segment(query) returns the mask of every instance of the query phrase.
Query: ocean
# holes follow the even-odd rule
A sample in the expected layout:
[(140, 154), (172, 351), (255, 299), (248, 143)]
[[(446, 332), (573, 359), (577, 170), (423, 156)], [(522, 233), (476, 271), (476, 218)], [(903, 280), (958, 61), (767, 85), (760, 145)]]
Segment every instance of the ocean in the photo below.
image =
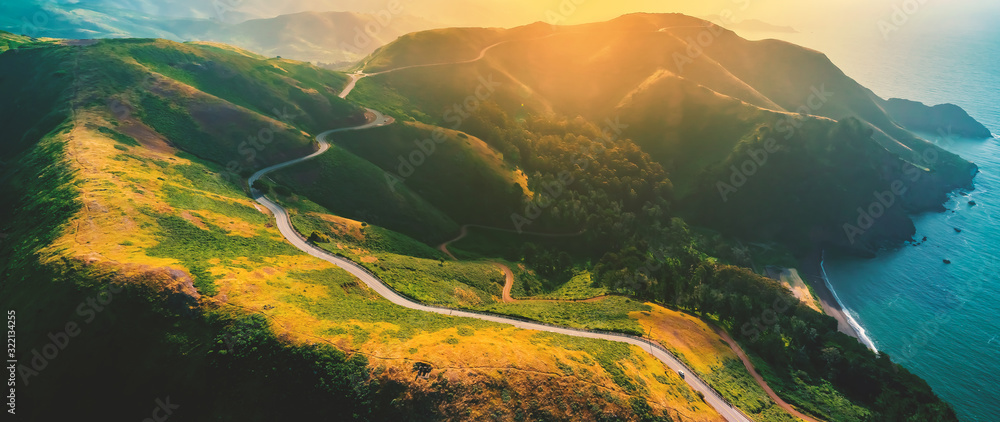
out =
[[(877, 349), (884, 352), (927, 381), (939, 395), (954, 406), (962, 421), (1000, 421), (1000, 247), (1000, 138), (985, 140), (958, 139), (946, 134), (936, 134), (927, 138), (981, 167), (973, 191), (954, 193), (946, 205), (948, 212), (916, 215), (917, 240), (928, 239), (918, 246), (909, 245), (880, 253), (876, 259), (862, 259), (846, 256), (827, 256), (824, 266), (831, 288)], [(960, 25), (938, 28), (901, 28), (886, 40), (872, 25), (872, 30), (846, 39), (833, 34), (742, 34), (750, 38), (779, 38), (822, 51), (848, 75), (884, 98), (897, 97), (933, 104), (953, 103), (962, 107), (995, 134), (1000, 134), (1000, 29), (995, 25)]]

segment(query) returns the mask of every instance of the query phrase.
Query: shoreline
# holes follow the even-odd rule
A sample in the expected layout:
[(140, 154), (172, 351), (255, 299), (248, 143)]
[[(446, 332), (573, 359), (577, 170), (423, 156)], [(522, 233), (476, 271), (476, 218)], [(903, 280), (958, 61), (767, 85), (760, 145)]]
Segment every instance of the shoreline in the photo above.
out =
[(839, 331), (856, 339), (874, 352), (878, 352), (873, 342), (868, 336), (863, 327), (849, 314), (830, 283), (823, 265), (824, 257), (824, 250), (816, 250), (801, 261), (801, 275), (814, 289), (825, 313), (837, 320)]

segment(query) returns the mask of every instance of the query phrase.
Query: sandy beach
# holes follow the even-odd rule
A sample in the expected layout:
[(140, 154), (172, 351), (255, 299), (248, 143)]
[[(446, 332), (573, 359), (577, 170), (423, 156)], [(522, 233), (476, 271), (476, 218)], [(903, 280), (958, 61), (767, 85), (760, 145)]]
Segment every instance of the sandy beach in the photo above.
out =
[(830, 316), (836, 319), (838, 323), (838, 330), (862, 341), (860, 333), (848, 322), (848, 317), (828, 287), (824, 275), (822, 268), (822, 264), (823, 254), (822, 250), (817, 250), (801, 261), (800, 274), (810, 285), (816, 293), (825, 313)]

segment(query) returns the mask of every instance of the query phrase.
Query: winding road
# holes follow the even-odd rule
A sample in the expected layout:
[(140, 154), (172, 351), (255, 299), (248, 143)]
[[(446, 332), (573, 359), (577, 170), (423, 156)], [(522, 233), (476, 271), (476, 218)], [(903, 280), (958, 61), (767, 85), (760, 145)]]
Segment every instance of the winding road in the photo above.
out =
[[(505, 283), (502, 292), (502, 300), (506, 303), (512, 303), (528, 301), (535, 302), (592, 302), (605, 299), (608, 296), (604, 295), (585, 299), (515, 299), (510, 295), (515, 279), (513, 272), (507, 265), (496, 262), (491, 262), (496, 266), (505, 274)], [(562, 234), (540, 233), (520, 232), (513, 230), (480, 225), (469, 224), (461, 226), (460, 234), (455, 238), (439, 245), (437, 249), (449, 256), (453, 260), (458, 261), (458, 258), (448, 249), (448, 245), (463, 239), (468, 235), (468, 229), (471, 227), (477, 227), (491, 230), (548, 237), (567, 237), (580, 235), (584, 231), (568, 234)]]
[[(310, 155), (275, 165), (261, 170), (251, 176), (248, 181), (253, 199), (273, 213), (280, 233), (293, 245), (308, 254), (331, 263), (352, 274), (374, 291), (394, 304), (411, 309), (456, 317), (472, 318), (516, 327), (521, 329), (541, 331), (577, 337), (606, 340), (634, 345), (643, 349), (662, 362), (673, 371), (685, 373), (684, 381), (694, 390), (703, 394), (704, 400), (729, 422), (751, 422), (750, 418), (731, 405), (665, 348), (649, 340), (639, 337), (614, 333), (576, 329), (520, 320), (509, 317), (427, 305), (415, 301), (397, 292), (376, 276), (352, 261), (332, 254), (310, 243), (293, 228), (287, 211), (252, 187), (255, 182), (270, 173), (314, 158), (326, 152), (330, 147), (328, 137), (336, 133), (369, 129), (383, 126), (393, 123), (393, 119), (375, 110), (368, 109), (369, 122), (359, 126), (326, 131), (316, 137), (320, 148)], [(346, 98), (359, 80), (369, 75), (355, 72), (339, 97)], [(483, 57), (490, 46), (481, 53), (479, 58)]]

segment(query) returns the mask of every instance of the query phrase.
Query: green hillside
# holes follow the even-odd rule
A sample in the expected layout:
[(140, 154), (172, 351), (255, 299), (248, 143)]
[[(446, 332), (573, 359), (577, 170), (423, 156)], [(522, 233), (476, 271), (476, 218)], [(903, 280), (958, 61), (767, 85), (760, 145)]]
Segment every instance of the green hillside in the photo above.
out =
[[(356, 100), (404, 119), (458, 128), (491, 143), (514, 165), (527, 166), (519, 157), (533, 156), (532, 151), (514, 148), (502, 139), (504, 132), (518, 133), (523, 127), (473, 125), (481, 110), (493, 107), (509, 121), (580, 117), (617, 137), (631, 140), (665, 169), (675, 188), (675, 209), (694, 220), (734, 235), (789, 242), (800, 246), (820, 239), (856, 252), (869, 253), (882, 245), (908, 239), (914, 233), (907, 212), (938, 209), (947, 192), (970, 185), (977, 167), (902, 128), (880, 105), (883, 101), (845, 75), (821, 53), (778, 41), (746, 41), (732, 32), (686, 16), (634, 14), (603, 23), (564, 27), (529, 26), (500, 33), (458, 28), (410, 35), (373, 53), (367, 68), (368, 73), (399, 66), (402, 70), (378, 74), (360, 81)], [(781, 201), (761, 201), (750, 214), (729, 199), (731, 194), (748, 196), (739, 167), (752, 158), (741, 142), (759, 137), (763, 130), (787, 160), (801, 163), (816, 159), (829, 163), (830, 179), (818, 172), (794, 170), (795, 177), (812, 190), (809, 198), (796, 198), (828, 211), (820, 214), (803, 213), (791, 224), (772, 216), (783, 214)], [(875, 222), (875, 228), (859, 236), (847, 236), (842, 226), (857, 221), (856, 208), (868, 206), (872, 191), (886, 191), (895, 180), (904, 180), (915, 188), (899, 198), (903, 208)], [(787, 183), (764, 183), (760, 180), (792, 180), (761, 157), (747, 167), (753, 177), (744, 182), (757, 194), (777, 199), (790, 189)], [(853, 119), (869, 129), (853, 131), (849, 141), (869, 145), (832, 159), (825, 150), (798, 147), (804, 142), (845, 142), (846, 137), (835, 138), (835, 122)], [(715, 41), (693, 56), (687, 41), (705, 32)], [(442, 46), (439, 56), (407, 54), (414, 44)], [(860, 178), (868, 182), (858, 184), (826, 182)], [(473, 62), (477, 49), (487, 49), (484, 59)], [(858, 178), (855, 163), (868, 163)]]
[[(98, 415), (107, 420), (147, 417), (151, 402), (169, 397), (190, 420), (307, 420), (337, 417), (353, 420), (584, 420), (588, 421), (723, 420), (674, 372), (636, 346), (524, 330), (479, 320), (419, 312), (394, 305), (334, 265), (289, 245), (268, 211), (250, 198), (246, 178), (256, 170), (315, 152), (318, 132), (364, 124), (366, 106), (397, 118), (388, 126), (333, 134), (326, 154), (270, 174), (254, 186), (286, 208), (295, 230), (320, 247), (363, 266), (401, 293), (424, 303), (505, 315), (563, 326), (648, 336), (673, 352), (701, 378), (755, 420), (793, 420), (752, 377), (722, 337), (733, 336), (780, 398), (819, 420), (955, 421), (955, 413), (921, 378), (837, 330), (836, 320), (814, 310), (753, 269), (793, 261), (819, 246), (838, 246), (862, 253), (912, 235), (909, 213), (939, 206), (946, 193), (971, 181), (976, 166), (935, 148), (897, 123), (876, 98), (816, 52), (782, 43), (750, 41), (683, 15), (630, 15), (608, 22), (566, 27), (537, 24), (511, 29), (446, 29), (410, 34), (378, 50), (358, 67), (369, 73), (346, 100), (339, 98), (349, 76), (291, 60), (271, 59), (227, 45), (143, 39), (37, 41), (0, 33), (9, 50), (0, 51), (0, 161), (0, 193), (11, 200), (0, 205), (1, 306), (18, 311), (19, 358), (22, 403), (36, 420)], [(848, 238), (841, 226), (856, 219), (855, 209), (909, 176), (916, 176), (882, 219), (858, 238)], [(31, 361), (69, 321), (83, 331), (44, 366)], [(689, 37), (710, 29), (713, 45), (678, 67)], [(901, 153), (908, 150), (939, 152), (935, 163)]]
[[(360, 107), (336, 98), (347, 77), (297, 62), (263, 58), (231, 47), (139, 39), (34, 42), (0, 54), (2, 115), (2, 189), (0, 256), (3, 277), (1, 305), (18, 313), (18, 410), (33, 421), (77, 417), (116, 420), (147, 417), (156, 400), (179, 404), (178, 420), (231, 420), (320, 419), (335, 413), (352, 420), (446, 420), (536, 418), (571, 420), (643, 420), (670, 415), (705, 420), (718, 418), (680, 379), (638, 348), (538, 334), (502, 325), (415, 312), (390, 304), (338, 268), (292, 248), (277, 231), (270, 216), (247, 196), (244, 175), (261, 167), (309, 153), (316, 147), (309, 133), (361, 122)], [(447, 130), (448, 141), (428, 164), (458, 167), (447, 178), (425, 174), (392, 192), (374, 153), (351, 138), (311, 164), (279, 176), (272, 193), (313, 219), (295, 224), (332, 232), (330, 221), (363, 229), (364, 242), (344, 241), (345, 253), (368, 265), (376, 261), (383, 276), (425, 300), (458, 305), (477, 298), (481, 307), (494, 300), (503, 277), (491, 262), (444, 264), (441, 253), (398, 232), (336, 216), (316, 202), (347, 215), (374, 215), (365, 222), (409, 221), (408, 232), (427, 233), (426, 241), (453, 236), (459, 225), (452, 220), (485, 209), (473, 199), (457, 207), (444, 199), (449, 195), (496, 197), (499, 204), (521, 199), (509, 193), (525, 179), (495, 151), (469, 136)], [(411, 136), (433, 133), (433, 127), (402, 125), (390, 128), (389, 152), (404, 153)], [(44, 362), (34, 357), (64, 331), (72, 334), (69, 346)], [(413, 377), (417, 362), (434, 368), (430, 378)], [(347, 187), (342, 198), (330, 196), (329, 186)], [(274, 109), (296, 115), (290, 120)], [(533, 359), (517, 357), (528, 350)]]

